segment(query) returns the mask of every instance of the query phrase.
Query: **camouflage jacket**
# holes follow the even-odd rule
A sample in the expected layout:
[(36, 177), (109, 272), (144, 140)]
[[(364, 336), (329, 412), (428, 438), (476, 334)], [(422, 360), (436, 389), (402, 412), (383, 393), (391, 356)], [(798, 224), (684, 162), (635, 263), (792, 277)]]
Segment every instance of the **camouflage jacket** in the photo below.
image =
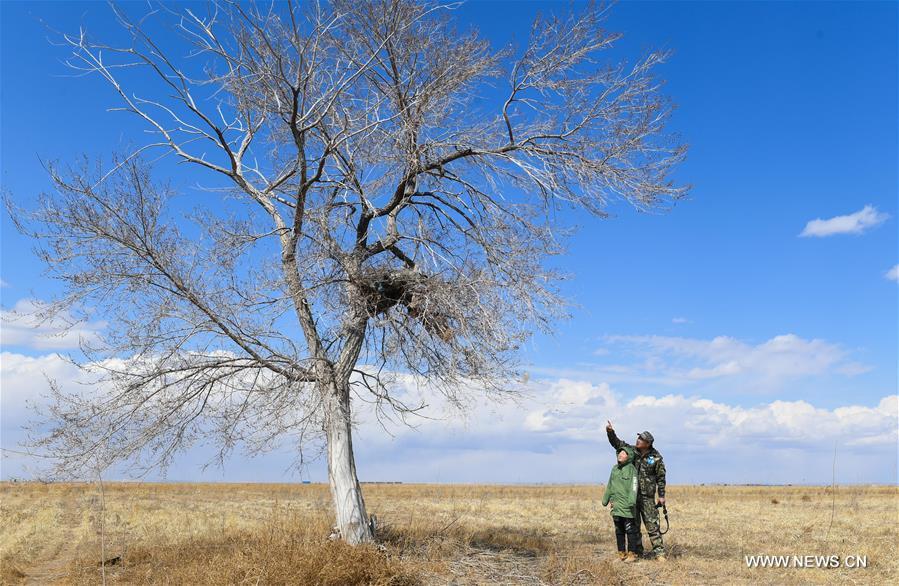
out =
[(639, 495), (653, 497), (657, 491), (660, 498), (665, 498), (666, 478), (666, 471), (662, 456), (656, 449), (650, 448), (645, 454), (641, 454), (634, 446), (619, 439), (613, 429), (607, 432), (610, 444), (618, 451), (626, 446), (635, 450), (634, 464), (637, 470), (639, 490)]

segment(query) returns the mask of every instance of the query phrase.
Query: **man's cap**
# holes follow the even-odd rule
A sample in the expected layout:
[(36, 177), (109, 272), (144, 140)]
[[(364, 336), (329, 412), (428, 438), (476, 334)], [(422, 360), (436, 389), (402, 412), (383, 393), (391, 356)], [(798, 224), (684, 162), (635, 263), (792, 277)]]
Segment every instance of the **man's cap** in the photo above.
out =
[(638, 434), (638, 438), (643, 440), (651, 444), (654, 442), (654, 438), (652, 434), (648, 431), (644, 431)]

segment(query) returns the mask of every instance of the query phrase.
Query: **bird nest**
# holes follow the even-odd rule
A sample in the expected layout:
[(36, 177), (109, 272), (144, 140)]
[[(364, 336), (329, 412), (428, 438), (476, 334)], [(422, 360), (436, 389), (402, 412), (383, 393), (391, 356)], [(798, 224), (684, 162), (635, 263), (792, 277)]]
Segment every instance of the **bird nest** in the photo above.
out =
[(407, 315), (418, 321), (428, 332), (447, 343), (453, 338), (454, 332), (448, 312), (440, 304), (438, 291), (446, 286), (446, 282), (412, 269), (378, 269), (367, 272), (359, 287), (366, 301), (369, 312), (373, 315), (383, 314), (396, 307), (403, 307)]

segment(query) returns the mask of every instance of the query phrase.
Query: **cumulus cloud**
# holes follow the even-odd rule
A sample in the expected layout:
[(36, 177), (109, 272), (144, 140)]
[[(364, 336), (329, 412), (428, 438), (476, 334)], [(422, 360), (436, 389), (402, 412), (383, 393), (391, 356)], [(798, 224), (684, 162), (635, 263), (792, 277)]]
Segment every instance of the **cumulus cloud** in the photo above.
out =
[(79, 369), (58, 355), (52, 354), (35, 357), (9, 352), (1, 352), (0, 357), (0, 446), (3, 450), (0, 466), (0, 478), (7, 479), (15, 477), (29, 477), (33, 475), (36, 468), (40, 468), (40, 462), (17, 452), (21, 449), (21, 443), (26, 439), (24, 427), (35, 416), (27, 407), (43, 404), (43, 396), (49, 387), (48, 379), (58, 380), (67, 385), (76, 385), (80, 375)]
[(562, 379), (547, 384), (537, 403), (542, 402), (548, 406), (528, 412), (525, 421), (525, 430), (543, 432), (555, 430), (560, 417), (570, 422), (578, 421), (579, 425), (572, 426), (571, 431), (577, 433), (586, 429), (596, 429), (596, 414), (604, 412), (608, 413), (617, 408), (617, 400), (608, 384), (602, 383), (597, 385), (584, 381)]
[(850, 359), (849, 353), (839, 345), (818, 339), (805, 339), (794, 334), (782, 334), (758, 344), (753, 344), (728, 336), (720, 336), (710, 339), (649, 335), (614, 335), (605, 337), (606, 345), (617, 347), (618, 354), (640, 357), (642, 361), (625, 365), (601, 365), (597, 367), (600, 375), (610, 376), (610, 380), (642, 381), (673, 386), (692, 385), (699, 382), (739, 380), (741, 390), (777, 390), (791, 381), (805, 377), (833, 374), (852, 376), (867, 371), (868, 367)]
[(899, 282), (899, 264), (896, 264), (887, 271), (886, 270), (885, 277), (886, 279)]
[[(481, 398), (475, 388), (465, 416), (461, 418), (451, 403), (408, 377), (397, 376), (394, 392), (412, 404), (420, 397), (431, 398), (425, 418), (412, 418), (413, 428), (389, 422), (385, 431), (369, 405), (357, 401), (353, 405), (359, 420), (356, 434), (357, 462), (362, 480), (477, 482), (603, 482), (613, 458), (605, 438), (605, 420), (612, 419), (621, 437), (631, 442), (638, 430), (651, 429), (666, 458), (671, 482), (829, 482), (831, 451), (836, 443), (842, 454), (859, 447), (851, 459), (841, 457), (838, 481), (891, 482), (896, 469), (875, 465), (878, 461), (895, 462), (899, 404), (892, 394), (870, 404), (850, 400), (842, 406), (824, 408), (811, 401), (770, 401), (746, 406), (684, 393), (630, 395), (621, 387), (571, 378), (539, 379), (528, 382), (524, 394), (514, 401), (492, 402)], [(84, 374), (57, 355), (32, 357), (6, 351), (0, 357), (2, 443), (4, 448), (14, 447), (21, 426), (28, 416), (24, 409), (26, 399), (38, 400), (45, 387), (44, 374), (60, 381), (64, 388), (74, 389), (88, 382)], [(181, 457), (169, 476), (177, 479), (285, 480), (285, 471), (297, 454), (290, 445), (253, 460), (236, 455), (222, 472), (200, 470), (206, 460), (198, 447)], [(317, 481), (326, 479), (325, 462), (314, 460), (302, 475)], [(4, 454), (3, 475), (17, 475), (23, 462), (11, 460)]]
[(45, 320), (41, 314), (47, 306), (35, 299), (20, 299), (11, 310), (0, 310), (0, 342), (4, 347), (17, 346), (41, 350), (56, 350), (77, 349), (81, 340), (88, 342), (94, 341), (105, 327), (105, 322), (89, 322), (79, 321), (65, 311)]
[[(805, 401), (775, 401), (750, 407), (726, 404), (699, 397), (676, 394), (661, 396), (639, 395), (625, 402), (619, 400), (568, 407), (535, 410), (527, 415), (532, 420), (539, 420), (541, 424), (537, 431), (577, 440), (592, 439), (599, 442), (605, 434), (599, 423), (609, 417), (635, 432), (649, 427), (657, 437), (691, 443), (696, 447), (714, 448), (726, 444), (763, 448), (830, 445), (836, 440), (847, 446), (880, 445), (893, 447), (899, 438), (899, 397), (892, 395), (882, 398), (876, 406), (851, 405), (832, 409), (819, 408)], [(569, 384), (579, 385), (573, 381), (560, 381), (555, 393), (560, 400)]]
[(389, 437), (373, 426), (360, 426), (360, 471), (383, 480), (392, 476), (416, 481), (547, 482), (603, 481), (611, 461), (604, 426), (610, 418), (623, 439), (632, 442), (637, 432), (651, 429), (668, 461), (672, 482), (829, 482), (834, 445), (841, 453), (839, 479), (873, 482), (890, 482), (896, 468), (873, 465), (877, 461), (895, 462), (899, 399), (893, 394), (869, 404), (850, 404), (827, 409), (806, 401), (774, 401), (744, 406), (685, 394), (627, 396), (607, 383), (595, 384), (573, 378), (532, 382), (532, 395), (521, 404), (503, 405), (496, 409), (476, 408), (466, 420), (431, 420), (418, 430), (398, 429)]
[(530, 381), (527, 397), (516, 403), (473, 402), (466, 419), (428, 419), (415, 429), (392, 427), (390, 436), (364, 416), (358, 431), (360, 475), (381, 480), (483, 482), (604, 482), (611, 460), (604, 425), (611, 418), (623, 439), (632, 442), (638, 430), (651, 429), (668, 461), (672, 482), (830, 482), (832, 450), (836, 444), (842, 454), (857, 447), (863, 452), (841, 466), (839, 478), (873, 482), (889, 482), (896, 470), (872, 465), (879, 458), (895, 461), (899, 405), (896, 394), (881, 398), (873, 405), (851, 404), (829, 409), (804, 401), (772, 401), (746, 406), (684, 394), (630, 396), (609, 384), (562, 378)]
[(851, 214), (824, 219), (819, 218), (808, 222), (799, 237), (824, 237), (841, 234), (860, 234), (884, 222), (889, 218), (889, 214), (878, 211), (875, 206), (867, 205), (860, 210)]
[[(48, 379), (60, 381), (66, 388), (73, 389), (82, 381), (82, 374), (79, 368), (56, 354), (51, 354), (33, 357), (11, 352), (1, 352), (0, 357), (0, 382), (2, 382), (2, 393), (0, 393), (0, 403), (4, 420), (9, 417), (14, 418), (18, 421), (26, 416), (26, 406), (28, 402), (39, 402), (43, 393), (48, 390)], [(10, 429), (4, 421), (3, 430)]]

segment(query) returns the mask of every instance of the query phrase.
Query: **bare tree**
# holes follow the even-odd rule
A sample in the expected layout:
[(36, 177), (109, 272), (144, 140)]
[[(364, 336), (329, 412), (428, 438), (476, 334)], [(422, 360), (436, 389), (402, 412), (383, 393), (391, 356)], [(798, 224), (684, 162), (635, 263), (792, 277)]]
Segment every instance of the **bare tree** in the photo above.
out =
[[(38, 442), (70, 472), (96, 460), (95, 449), (144, 469), (168, 464), (176, 453), (200, 439), (216, 443), (221, 459), (238, 445), (252, 452), (267, 449), (285, 436), (325, 442), (337, 526), (343, 539), (354, 544), (373, 538), (353, 460), (351, 399), (374, 401), (382, 413), (405, 416), (423, 407), (398, 398), (389, 374), (418, 377), (453, 403), (469, 388), (497, 394), (514, 389), (517, 349), (537, 328), (546, 329), (564, 313), (546, 257), (559, 251), (555, 209), (566, 204), (603, 217), (607, 202), (617, 197), (643, 210), (660, 207), (686, 194), (668, 178), (686, 150), (663, 130), (671, 109), (651, 71), (665, 56), (654, 52), (632, 66), (603, 64), (598, 60), (619, 36), (603, 29), (605, 8), (594, 4), (565, 17), (538, 17), (522, 47), (496, 50), (475, 31), (459, 31), (452, 23), (453, 6), (407, 0), (335, 1), (322, 5), (214, 3), (205, 14), (160, 6), (137, 22), (113, 7), (130, 42), (121, 46), (103, 43), (84, 33), (63, 36), (72, 50), (70, 67), (104, 78), (118, 99), (117, 109), (139, 118), (156, 139), (118, 158), (105, 170), (96, 162), (50, 171), (56, 189), (17, 223), (39, 240), (43, 260), (67, 290), (52, 308), (75, 312), (86, 307), (110, 323), (102, 343), (85, 344), (85, 367), (101, 373), (107, 385), (73, 395), (56, 391), (49, 415), (53, 427)], [(177, 200), (178, 190), (153, 180), (147, 156), (154, 149), (222, 181)], [(179, 37), (152, 31), (159, 20), (172, 24)], [(183, 218), (177, 211), (188, 196), (195, 210)]]

